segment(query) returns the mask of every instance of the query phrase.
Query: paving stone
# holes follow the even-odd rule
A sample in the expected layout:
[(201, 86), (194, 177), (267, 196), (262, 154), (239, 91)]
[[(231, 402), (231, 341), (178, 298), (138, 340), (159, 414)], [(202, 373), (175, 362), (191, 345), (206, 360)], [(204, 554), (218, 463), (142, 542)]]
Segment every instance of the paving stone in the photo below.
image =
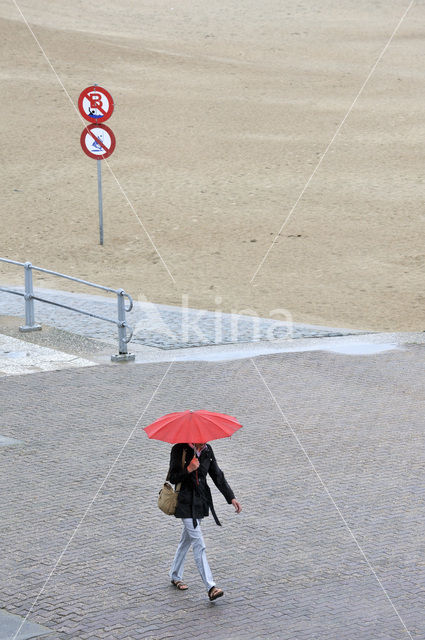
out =
[[(135, 301), (133, 310), (127, 314), (127, 320), (134, 330), (132, 343), (167, 349), (175, 349), (215, 344), (246, 343), (254, 341), (270, 341), (291, 337), (295, 338), (352, 335), (366, 332), (341, 328), (323, 327), (254, 316), (239, 314), (232, 314)], [(116, 339), (117, 331), (110, 323), (44, 303), (34, 301), (36, 322), (42, 323), (89, 338), (108, 341)], [(38, 288), (34, 295), (115, 320), (117, 316), (117, 303), (114, 294), (109, 297)], [(0, 293), (0, 315), (15, 316), (23, 315), (24, 303), (22, 298), (14, 294)], [(25, 291), (23, 287), (3, 285), (7, 288), (21, 292)]]

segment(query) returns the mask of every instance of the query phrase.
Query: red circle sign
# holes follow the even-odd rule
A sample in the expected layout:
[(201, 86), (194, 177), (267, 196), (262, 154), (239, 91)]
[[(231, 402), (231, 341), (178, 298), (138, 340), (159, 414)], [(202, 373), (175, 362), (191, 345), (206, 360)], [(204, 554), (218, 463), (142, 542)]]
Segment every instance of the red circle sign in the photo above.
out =
[(114, 108), (113, 100), (111, 94), (103, 88), (95, 85), (83, 89), (78, 100), (78, 107), (81, 114), (87, 121), (94, 123), (100, 123), (106, 121), (112, 115)]
[(103, 124), (91, 124), (86, 127), (81, 134), (80, 141), (82, 149), (90, 158), (97, 159), (106, 159), (113, 153), (116, 143), (115, 136), (112, 130), (107, 126)]

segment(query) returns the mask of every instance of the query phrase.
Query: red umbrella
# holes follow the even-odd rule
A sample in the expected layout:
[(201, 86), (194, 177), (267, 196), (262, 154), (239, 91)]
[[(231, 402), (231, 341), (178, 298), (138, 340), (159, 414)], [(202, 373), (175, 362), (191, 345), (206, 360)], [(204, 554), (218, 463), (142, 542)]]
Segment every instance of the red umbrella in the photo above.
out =
[(187, 410), (182, 412), (170, 413), (158, 419), (144, 429), (149, 438), (164, 441), (172, 444), (179, 443), (205, 443), (212, 440), (228, 437), (243, 426), (234, 417), (224, 414), (203, 410), (193, 411)]

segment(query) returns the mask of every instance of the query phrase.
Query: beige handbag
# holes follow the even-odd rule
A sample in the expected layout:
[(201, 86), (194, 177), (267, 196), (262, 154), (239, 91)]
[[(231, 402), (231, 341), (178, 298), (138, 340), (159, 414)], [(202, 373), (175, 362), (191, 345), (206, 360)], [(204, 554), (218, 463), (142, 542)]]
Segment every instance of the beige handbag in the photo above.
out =
[[(168, 515), (174, 515), (176, 510), (178, 497), (179, 492), (181, 487), (181, 483), (177, 483), (175, 491), (171, 484), (168, 480), (169, 474), (167, 474), (167, 479), (164, 484), (159, 493), (158, 502), (158, 506), (161, 511)], [(182, 458), (182, 468), (184, 469), (185, 462), (186, 456), (186, 451), (184, 448)]]

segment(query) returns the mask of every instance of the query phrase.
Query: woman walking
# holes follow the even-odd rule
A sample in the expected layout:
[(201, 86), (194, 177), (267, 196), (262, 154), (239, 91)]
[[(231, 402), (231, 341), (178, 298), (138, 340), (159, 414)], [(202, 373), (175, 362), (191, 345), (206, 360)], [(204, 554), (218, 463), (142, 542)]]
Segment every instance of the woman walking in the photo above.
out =
[(188, 550), (192, 546), (196, 564), (211, 601), (223, 596), (223, 590), (217, 587), (207, 560), (205, 545), (199, 522), (209, 515), (210, 509), (217, 525), (221, 526), (214, 509), (211, 493), (206, 480), (207, 473), (211, 476), (213, 481), (228, 503), (234, 505), (236, 513), (240, 513), (242, 509), (217, 462), (211, 446), (205, 443), (180, 443), (173, 446), (170, 459), (169, 481), (173, 484), (181, 483), (175, 515), (182, 520), (183, 530), (170, 572), (171, 583), (179, 590), (187, 590), (188, 586), (182, 581), (185, 560)]

